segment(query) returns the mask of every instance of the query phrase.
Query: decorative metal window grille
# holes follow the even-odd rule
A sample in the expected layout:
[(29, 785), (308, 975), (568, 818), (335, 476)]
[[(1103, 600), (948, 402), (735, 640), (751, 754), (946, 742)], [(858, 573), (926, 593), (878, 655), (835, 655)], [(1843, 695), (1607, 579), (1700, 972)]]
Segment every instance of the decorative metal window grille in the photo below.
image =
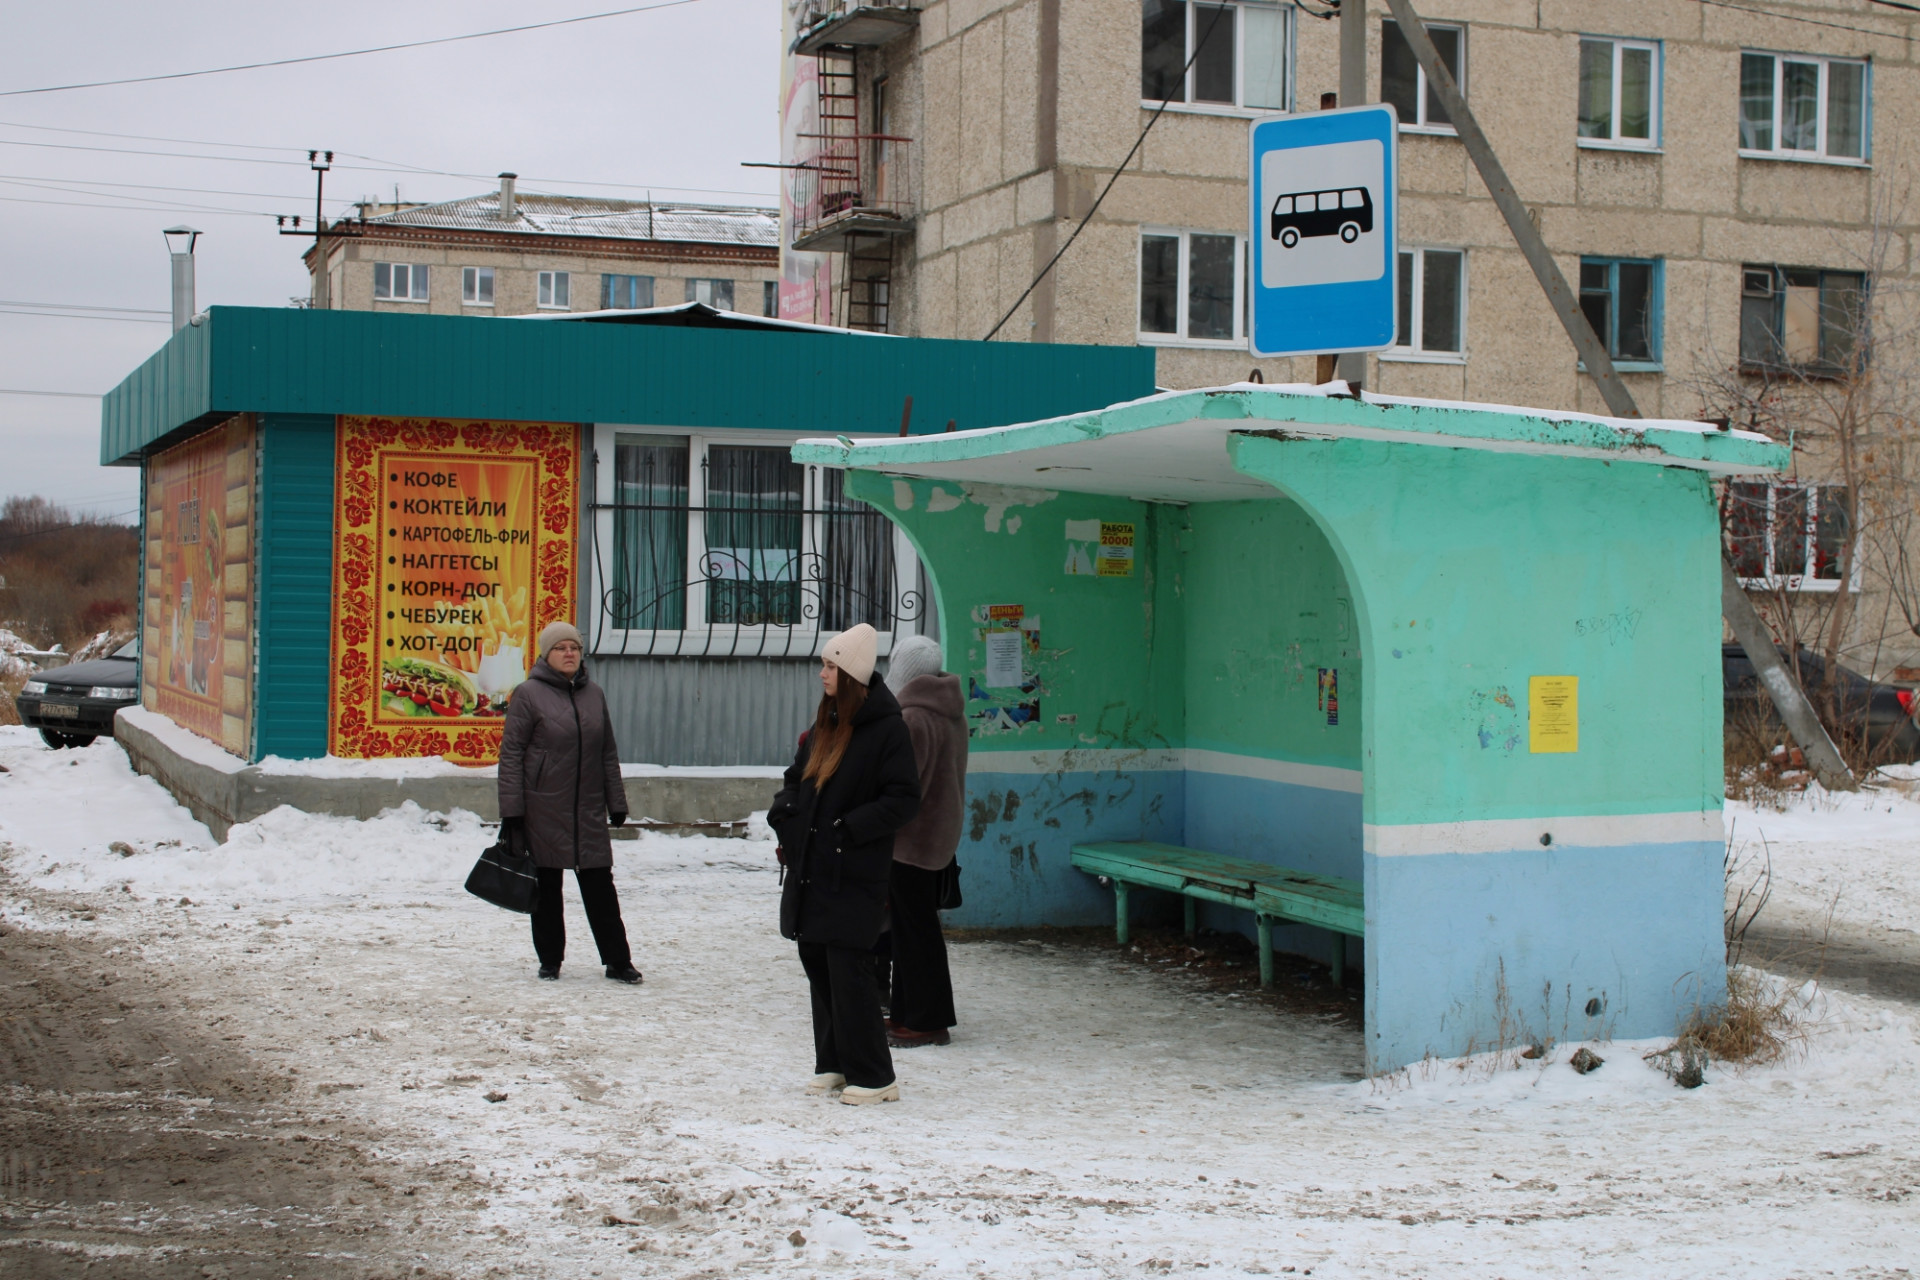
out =
[(594, 556), (599, 596), (594, 652), (645, 655), (802, 657), (815, 652), (819, 635), (868, 621), (886, 637), (920, 630), (925, 596), (916, 563), (892, 524), (878, 510), (845, 495), (842, 470), (795, 465), (784, 446), (721, 443), (693, 438), (618, 432), (613, 451), (612, 500), (593, 503), (599, 540)]

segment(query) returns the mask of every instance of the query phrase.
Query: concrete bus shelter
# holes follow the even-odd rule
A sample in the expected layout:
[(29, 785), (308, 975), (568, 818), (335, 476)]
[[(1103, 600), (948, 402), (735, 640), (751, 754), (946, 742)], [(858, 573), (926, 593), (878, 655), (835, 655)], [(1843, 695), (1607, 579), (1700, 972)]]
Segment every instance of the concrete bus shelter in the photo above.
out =
[[(948, 664), (966, 685), (972, 734), (962, 924), (1098, 924), (1112, 919), (1113, 894), (1069, 863), (1076, 841), (1149, 839), (1362, 882), (1367, 1062), (1376, 1071), (1538, 1035), (1641, 1037), (1670, 1033), (1685, 1011), (1724, 993), (1719, 530), (1712, 481), (1784, 470), (1789, 451), (1760, 436), (1698, 424), (1336, 395), (1327, 388), (1246, 386), (1159, 395), (1075, 416), (912, 441), (804, 440), (795, 460), (849, 469), (848, 490), (882, 509), (911, 539), (937, 591)], [(1298, 928), (1281, 945), (1325, 958), (1338, 935)], [(1250, 914), (1209, 905), (1210, 922), (1246, 930)]]

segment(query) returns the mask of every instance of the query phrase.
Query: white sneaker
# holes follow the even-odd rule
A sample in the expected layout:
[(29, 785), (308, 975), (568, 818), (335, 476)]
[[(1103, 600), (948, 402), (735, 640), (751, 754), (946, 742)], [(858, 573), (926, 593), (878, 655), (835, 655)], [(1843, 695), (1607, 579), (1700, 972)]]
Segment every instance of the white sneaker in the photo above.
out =
[(806, 1085), (806, 1092), (815, 1094), (832, 1092), (843, 1089), (846, 1084), (845, 1075), (838, 1073), (828, 1072), (814, 1075)]
[(851, 1106), (900, 1100), (900, 1091), (897, 1081), (884, 1086), (876, 1088), (848, 1085), (841, 1092), (840, 1101)]

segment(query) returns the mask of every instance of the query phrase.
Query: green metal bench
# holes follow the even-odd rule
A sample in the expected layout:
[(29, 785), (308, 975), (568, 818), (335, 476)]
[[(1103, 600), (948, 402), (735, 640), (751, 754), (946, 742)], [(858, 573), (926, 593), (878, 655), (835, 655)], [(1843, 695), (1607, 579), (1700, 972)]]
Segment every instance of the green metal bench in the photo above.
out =
[(1072, 862), (1076, 868), (1111, 882), (1115, 895), (1117, 941), (1124, 946), (1130, 941), (1129, 888), (1137, 886), (1182, 894), (1187, 934), (1195, 932), (1195, 901), (1210, 901), (1255, 912), (1261, 986), (1271, 987), (1273, 979), (1271, 925), (1276, 921), (1317, 926), (1336, 934), (1331, 971), (1336, 986), (1345, 980), (1344, 936), (1364, 937), (1361, 884), (1350, 880), (1316, 875), (1259, 862), (1155, 842), (1107, 841), (1073, 845)]

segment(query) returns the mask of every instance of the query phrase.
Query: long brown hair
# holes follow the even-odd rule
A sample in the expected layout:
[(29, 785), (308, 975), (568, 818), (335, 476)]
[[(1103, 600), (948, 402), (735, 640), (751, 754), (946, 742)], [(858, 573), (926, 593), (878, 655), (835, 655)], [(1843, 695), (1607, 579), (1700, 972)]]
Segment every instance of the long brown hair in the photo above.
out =
[(867, 687), (854, 679), (843, 670), (838, 671), (835, 694), (823, 694), (809, 738), (809, 756), (802, 780), (813, 782), (816, 789), (823, 788), (837, 770), (843, 759), (850, 741), (854, 720), (867, 697)]

